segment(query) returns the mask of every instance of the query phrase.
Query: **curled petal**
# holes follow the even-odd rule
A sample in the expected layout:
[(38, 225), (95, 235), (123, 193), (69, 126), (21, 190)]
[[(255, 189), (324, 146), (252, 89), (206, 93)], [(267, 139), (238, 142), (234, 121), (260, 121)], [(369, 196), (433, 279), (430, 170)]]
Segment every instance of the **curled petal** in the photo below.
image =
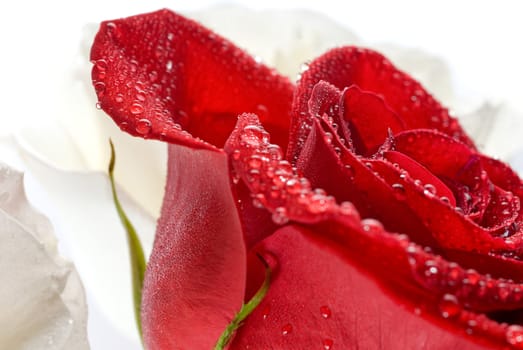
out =
[(226, 154), (218, 151), (195, 150), (171, 144), (169, 151), (168, 180), (161, 218), (159, 219), (156, 239), (146, 272), (144, 284), (142, 308), (142, 324), (145, 344), (148, 349), (161, 349), (172, 348), (179, 349), (192, 348), (211, 349), (231, 319), (241, 308), (245, 290), (246, 251), (239, 219), (230, 187)]
[(195, 22), (167, 10), (163, 10), (151, 13), (103, 23), (92, 47), (91, 58), (94, 63), (92, 77), (101, 108), (105, 110), (124, 131), (136, 136), (158, 139), (199, 148), (210, 148), (206, 144), (187, 135), (183, 129), (213, 145), (221, 147), (232, 129), (239, 113), (249, 111), (259, 113), (278, 142), (284, 144), (287, 138), (288, 122), (293, 86), (288, 79), (265, 66), (226, 40)]
[(310, 125), (310, 120), (302, 112), (307, 111), (307, 105), (314, 87), (320, 80), (324, 80), (341, 89), (354, 85), (365, 91), (370, 91), (383, 97), (388, 106), (401, 118), (407, 129), (424, 128), (435, 128), (448, 135), (457, 138), (473, 148), (473, 144), (454, 118), (417, 82), (408, 75), (395, 68), (385, 57), (374, 51), (352, 47), (341, 47), (330, 51), (313, 61), (302, 75), (297, 87), (294, 99), (292, 114), (291, 134), (288, 155), (290, 159), (295, 159), (299, 150), (305, 141), (308, 131), (303, 125)]

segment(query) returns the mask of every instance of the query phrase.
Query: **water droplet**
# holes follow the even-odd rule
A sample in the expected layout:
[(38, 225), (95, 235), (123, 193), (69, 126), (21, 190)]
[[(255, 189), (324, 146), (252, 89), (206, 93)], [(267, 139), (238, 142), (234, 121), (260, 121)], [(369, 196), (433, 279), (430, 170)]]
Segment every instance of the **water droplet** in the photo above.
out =
[(309, 63), (307, 62), (303, 63), (302, 63), (300, 67), (300, 72), (302, 73), (308, 70), (309, 68)]
[(325, 339), (322, 341), (323, 347), (326, 350), (331, 350), (334, 342), (333, 341), (332, 339)]
[(398, 183), (394, 183), (392, 186), (395, 198), (399, 200), (405, 200), (406, 196), (405, 189), (403, 185)]
[(130, 108), (130, 112), (133, 114), (140, 114), (144, 112), (144, 107), (139, 103), (133, 103)]
[(101, 103), (99, 102), (98, 101), (95, 105), (96, 108), (100, 110), (101, 109), (102, 109)]
[(277, 208), (276, 208), (272, 215), (272, 218), (273, 222), (279, 225), (281, 225), (286, 224), (289, 220), (289, 218), (287, 216), (287, 210), (283, 207), (279, 207)]
[(167, 40), (172, 41), (174, 38), (174, 33), (171, 32), (167, 34)]
[(450, 201), (448, 197), (444, 196), (440, 197), (440, 200), (446, 204), (450, 204)]
[(234, 149), (232, 156), (234, 160), (239, 160), (241, 156), (241, 154), (240, 150), (236, 149), (235, 151)]
[(367, 232), (379, 232), (383, 231), (383, 226), (381, 222), (375, 219), (369, 218), (361, 220), (361, 223), (363, 230)]
[(107, 61), (104, 59), (100, 59), (95, 62), (95, 64), (96, 68), (101, 71), (105, 71), (107, 68)]
[(329, 132), (325, 132), (324, 137), (325, 135), (325, 141), (330, 144), (331, 142), (332, 144), (333, 135)]
[(152, 127), (152, 123), (147, 119), (141, 119), (136, 122), (136, 132), (142, 135), (146, 135), (150, 133)]
[(123, 95), (121, 94), (117, 94), (115, 97), (115, 101), (118, 103), (122, 103), (124, 99)]
[(435, 195), (436, 193), (436, 189), (434, 185), (430, 184), (425, 184), (424, 187), (424, 194), (427, 196), (431, 197)]
[(320, 307), (320, 312), (321, 316), (325, 319), (327, 319), (331, 317), (332, 313), (329, 307), (325, 305)]
[(457, 299), (454, 295), (448, 293), (443, 296), (438, 305), (439, 311), (440, 309), (441, 315), (445, 318), (452, 318), (456, 316), (461, 312), (462, 308)]
[(264, 320), (267, 319), (270, 312), (270, 308), (269, 306), (265, 306), (262, 310), (262, 317)]
[(106, 87), (105, 83), (101, 82), (96, 82), (94, 85), (95, 90), (98, 98), (100, 99), (103, 98), (103, 97), (105, 93)]
[(292, 332), (293, 328), (291, 324), (287, 324), (282, 327), (282, 335), (287, 335)]
[(509, 344), (513, 345), (517, 348), (519, 349), (523, 349), (523, 327), (522, 327), (518, 325), (512, 325), (507, 328), (506, 335), (506, 339)]
[(173, 62), (170, 60), (168, 60), (165, 67), (166, 67), (166, 70), (169, 74), (172, 71), (173, 67)]
[(255, 208), (260, 208), (258, 209), (264, 208), (263, 201), (265, 201), (265, 196), (262, 194), (256, 194), (253, 199), (252, 202), (252, 203)]

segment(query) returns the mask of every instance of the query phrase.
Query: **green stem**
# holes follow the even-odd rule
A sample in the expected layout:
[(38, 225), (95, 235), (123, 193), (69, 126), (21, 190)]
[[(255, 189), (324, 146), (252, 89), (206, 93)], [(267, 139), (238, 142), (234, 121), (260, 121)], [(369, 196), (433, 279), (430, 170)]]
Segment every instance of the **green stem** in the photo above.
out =
[(108, 170), (112, 191), (113, 200), (118, 214), (122, 224), (126, 230), (129, 249), (131, 267), (132, 279), (133, 294), (134, 310), (136, 323), (140, 337), (143, 340), (141, 324), (141, 308), (142, 290), (146, 265), (143, 249), (139, 238), (132, 224), (125, 213), (121, 205), (117, 195), (115, 182), (113, 173), (115, 164), (115, 153), (114, 146), (111, 140), (109, 140), (111, 151), (111, 157)]
[(268, 291), (270, 285), (271, 277), (271, 270), (268, 264), (261, 255), (257, 254), (258, 258), (260, 259), (263, 264), (265, 268), (265, 278), (264, 282), (255, 295), (251, 298), (247, 304), (243, 304), (240, 310), (234, 318), (221, 335), (216, 344), (214, 350), (223, 350), (229, 343), (234, 333), (238, 328), (242, 326), (242, 322), (252, 313), (265, 297)]

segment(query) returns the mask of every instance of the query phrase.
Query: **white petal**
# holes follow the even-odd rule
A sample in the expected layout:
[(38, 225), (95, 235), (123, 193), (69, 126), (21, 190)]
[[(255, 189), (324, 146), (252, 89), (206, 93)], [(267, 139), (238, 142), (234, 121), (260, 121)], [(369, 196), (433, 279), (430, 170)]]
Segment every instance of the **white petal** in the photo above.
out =
[(286, 11), (278, 10), (250, 10), (243, 7), (233, 6), (220, 6), (205, 11), (190, 13), (189, 16), (198, 20), (221, 35), (243, 48), (253, 55), (261, 58), (263, 62), (273, 67), (293, 80), (297, 77), (301, 64), (314, 58), (329, 49), (341, 45), (353, 45), (359, 42), (357, 37), (344, 26), (338, 24), (322, 14), (305, 10), (294, 9)]
[[(42, 187), (47, 194), (48, 206), (55, 208), (56, 212), (50, 216), (59, 223), (60, 229), (68, 234), (60, 237), (60, 241), (67, 249), (69, 255), (73, 257), (78, 270), (87, 289), (88, 302), (95, 317), (89, 317), (89, 336), (96, 341), (107, 340), (107, 327), (114, 329), (112, 342), (126, 342), (138, 348), (140, 344), (134, 320), (129, 256), (126, 234), (115, 210), (111, 195), (110, 183), (106, 174), (101, 172), (74, 172), (58, 170), (43, 161), (26, 149), (21, 147), (28, 168), (36, 181), (33, 185)], [(150, 255), (155, 227), (155, 220), (128, 197), (120, 187), (119, 192), (120, 200), (141, 238), (146, 256)], [(119, 166), (119, 155), (117, 147), (117, 169)]]
[(48, 220), (30, 206), (25, 197), (22, 174), (0, 163), (0, 280), (2, 284), (0, 291), (0, 342), (3, 349), (89, 349), (86, 331), (87, 314), (84, 291), (77, 273), (73, 265), (59, 256), (52, 228)]

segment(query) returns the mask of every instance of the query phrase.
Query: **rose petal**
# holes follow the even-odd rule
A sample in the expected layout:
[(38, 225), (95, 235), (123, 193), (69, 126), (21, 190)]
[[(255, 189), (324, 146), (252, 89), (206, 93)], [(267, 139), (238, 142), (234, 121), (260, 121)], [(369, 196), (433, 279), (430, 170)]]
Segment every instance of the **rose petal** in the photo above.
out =
[(232, 129), (238, 114), (247, 111), (258, 112), (266, 123), (277, 141), (283, 144), (287, 137), (288, 122), (293, 86), (287, 79), (261, 64), (226, 40), (206, 29), (197, 23), (166, 10), (103, 23), (93, 45), (90, 58), (95, 62), (93, 69), (93, 81), (101, 106), (121, 128), (133, 135), (189, 145), (193, 147), (206, 148), (205, 144), (183, 134), (182, 128), (212, 144), (221, 147)]
[[(282, 347), (309, 348), (321, 340), (323, 330), (330, 336), (329, 340), (340, 339), (342, 349), (355, 346), (349, 341), (359, 341), (361, 337), (354, 335), (347, 337), (347, 328), (339, 325), (355, 323), (344, 313), (347, 309), (347, 282), (349, 278), (338, 264), (331, 265), (337, 256), (343, 256), (349, 264), (366, 273), (384, 289), (379, 291), (380, 296), (389, 295), (404, 307), (441, 326), (461, 331), (473, 324), (481, 327), (470, 339), (475, 342), (504, 344), (507, 337), (507, 326), (488, 319), (484, 315), (465, 310), (464, 305), (483, 311), (520, 308), (523, 298), (523, 294), (514, 291), (522, 286), (508, 281), (496, 280), (472, 271), (467, 271), (436, 256), (409, 242), (407, 236), (395, 235), (386, 232), (378, 221), (370, 219), (359, 222), (359, 215), (352, 205), (345, 203), (338, 206), (327, 195), (312, 190), (302, 180), (300, 190), (296, 192), (294, 187), (289, 187), (279, 179), (274, 181), (273, 176), (288, 165), (284, 160), (275, 161), (262, 157), (271, 145), (254, 115), (242, 115), (235, 130), (228, 141), (240, 139), (239, 148), (233, 151), (232, 163), (234, 168), (255, 195), (263, 194), (263, 205), (273, 213), (273, 220), (280, 225), (290, 220), (310, 228), (308, 237), (330, 252), (321, 257), (292, 245), (299, 241), (298, 233), (294, 231), (275, 247), (269, 243), (278, 233), (268, 236), (258, 248), (271, 260), (276, 260), (275, 279), (282, 278), (281, 285), (271, 288), (264, 302), (251, 316), (253, 329), (244, 326), (234, 344), (241, 348), (268, 343)], [(321, 309), (339, 310), (342, 319), (332, 327), (321, 323)], [(249, 159), (253, 156), (260, 156), (260, 163), (255, 177), (249, 176)], [(299, 180), (295, 170), (287, 170), (285, 174), (287, 182)], [(296, 253), (294, 264), (282, 256)], [(293, 284), (294, 279), (307, 282), (306, 287)], [(292, 336), (293, 330), (300, 331), (289, 343), (287, 336)], [(470, 282), (475, 276), (480, 283), (470, 286)], [(318, 317), (311, 316), (314, 309), (320, 309)], [(290, 272), (283, 277), (283, 271), (292, 265)], [(259, 273), (254, 271), (254, 279), (259, 283)], [(276, 314), (273, 322), (268, 321), (272, 312)], [(376, 314), (372, 313), (370, 324), (376, 320)], [(365, 290), (362, 294), (368, 297), (369, 293)], [(456, 273), (447, 273), (453, 268)]]
[(315, 117), (328, 120), (348, 149), (354, 152), (350, 130), (346, 122), (342, 117), (342, 110), (339, 109), (343, 107), (342, 94), (339, 89), (324, 81), (321, 81), (315, 85), (312, 91), (310, 100), (308, 102), (308, 112), (309, 118)]
[(292, 114), (291, 135), (288, 154), (290, 159), (294, 160), (306, 139), (307, 129), (301, 125), (311, 125), (306, 116), (300, 113), (307, 110), (307, 104), (315, 84), (321, 80), (327, 81), (340, 89), (355, 85), (365, 91), (371, 91), (382, 96), (388, 105), (401, 117), (407, 128), (435, 128), (451, 136), (461, 140), (473, 148), (473, 144), (454, 118), (450, 117), (447, 111), (424, 90), (422, 86), (408, 75), (398, 70), (385, 58), (380, 54), (370, 50), (366, 50), (353, 47), (344, 47), (329, 51), (315, 60), (308, 66), (308, 70), (303, 73), (297, 87)]
[(401, 118), (392, 110), (380, 96), (370, 92), (362, 91), (357, 85), (353, 85), (344, 90), (342, 99), (343, 117), (348, 124), (352, 133), (352, 140), (358, 153), (369, 157), (384, 142), (390, 131), (393, 135), (405, 129), (405, 125)]
[[(366, 234), (356, 228), (345, 227), (342, 234), (346, 239), (342, 249), (326, 238), (332, 232), (320, 231), (318, 226), (314, 231), (294, 226), (287, 226), (263, 241), (257, 249), (273, 262), (275, 273), (267, 296), (239, 330), (231, 345), (231, 349), (261, 348), (310, 349), (354, 349), (381, 349), (386, 344), (387, 349), (413, 349), (424, 343), (427, 348), (481, 349), (506, 343), (504, 328), (489, 320), (464, 311), (458, 306), (456, 312), (449, 307), (452, 313), (450, 319), (446, 320), (440, 315), (446, 311), (441, 296), (420, 290), (413, 281), (405, 251), (397, 237), (382, 235), (371, 228)], [(466, 336), (464, 331), (468, 320), (477, 321), (479, 330), (472, 336)], [(390, 297), (390, 288), (394, 283), (403, 293), (401, 298)], [(481, 329), (483, 325), (491, 327), (486, 332)], [(322, 226), (325, 230), (334, 227)]]
[(32, 208), (25, 197), (22, 174), (0, 163), (0, 185), (2, 192), (0, 199), (0, 280), (4, 282), (0, 291), (0, 342), (3, 348), (16, 349), (89, 349), (86, 330), (87, 316), (83, 286), (73, 265), (59, 256), (51, 225), (45, 217)]
[(159, 221), (154, 247), (148, 265), (143, 288), (142, 321), (145, 345), (148, 349), (187, 348), (211, 349), (228, 324), (241, 307), (245, 291), (246, 253), (241, 227), (230, 187), (227, 157), (223, 152), (191, 149), (171, 144), (169, 151), (168, 180), (161, 217)]
[(311, 183), (314, 188), (321, 188), (333, 195), (339, 201), (351, 201), (358, 209), (362, 217), (379, 219), (391, 231), (409, 234), (414, 241), (427, 246), (437, 247), (437, 243), (433, 239), (422, 223), (404, 202), (404, 190), (399, 181), (390, 184), (385, 181), (375, 174), (375, 169), (369, 168), (373, 161), (359, 158), (354, 154), (343, 147), (338, 137), (326, 138), (325, 133), (334, 134), (325, 122), (321, 128), (318, 122), (314, 122), (313, 127), (301, 152), (296, 165), (298, 169)]

